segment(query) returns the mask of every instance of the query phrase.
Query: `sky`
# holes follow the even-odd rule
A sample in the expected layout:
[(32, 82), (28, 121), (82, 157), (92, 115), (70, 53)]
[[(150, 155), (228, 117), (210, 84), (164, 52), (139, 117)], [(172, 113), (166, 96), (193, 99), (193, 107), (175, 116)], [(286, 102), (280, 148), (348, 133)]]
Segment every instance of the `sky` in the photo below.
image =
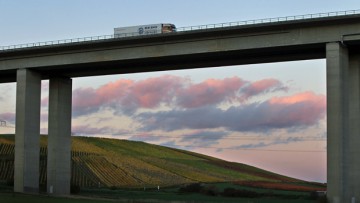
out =
[[(248, 164), (290, 176), (311, 181), (326, 182), (326, 73), (324, 60), (299, 61), (172, 71), (76, 78), (73, 78), (73, 96), (72, 131), (74, 136), (92, 136), (141, 141), (198, 152), (227, 160)], [(359, 0), (321, 0), (317, 1), (259, 0), (248, 1), (244, 0), (180, 0), (69, 0), (57, 1), (35, 0), (30, 1), (10, 0), (0, 0), (0, 46), (112, 34), (115, 27), (162, 23), (172, 23), (180, 27), (288, 16), (360, 9)], [(8, 126), (15, 126), (15, 103), (16, 83), (2, 83), (0, 87), (0, 120), (6, 120)], [(48, 81), (42, 81), (41, 120), (41, 133), (47, 133), (48, 97)], [(14, 128), (0, 128), (0, 133), (14, 133)]]

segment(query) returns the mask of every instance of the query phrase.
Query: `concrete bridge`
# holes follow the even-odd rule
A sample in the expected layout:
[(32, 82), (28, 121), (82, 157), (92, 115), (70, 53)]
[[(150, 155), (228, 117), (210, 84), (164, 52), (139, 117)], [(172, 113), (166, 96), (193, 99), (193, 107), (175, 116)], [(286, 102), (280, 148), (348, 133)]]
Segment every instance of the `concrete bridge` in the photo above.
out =
[(360, 14), (336, 16), (264, 23), (165, 34), (111, 39), (0, 51), (0, 82), (17, 81), (16, 115), (15, 180), (14, 191), (19, 192), (37, 192), (39, 188), (39, 155), (40, 103), (41, 79), (50, 79), (49, 102), (49, 142), (47, 174), (48, 180), (47, 184), (48, 192), (57, 195), (65, 195), (70, 193), (71, 159), (70, 154), (72, 78), (86, 76), (197, 68), (260, 63), (327, 58), (327, 115), (328, 199), (333, 203), (360, 202), (360, 131)]

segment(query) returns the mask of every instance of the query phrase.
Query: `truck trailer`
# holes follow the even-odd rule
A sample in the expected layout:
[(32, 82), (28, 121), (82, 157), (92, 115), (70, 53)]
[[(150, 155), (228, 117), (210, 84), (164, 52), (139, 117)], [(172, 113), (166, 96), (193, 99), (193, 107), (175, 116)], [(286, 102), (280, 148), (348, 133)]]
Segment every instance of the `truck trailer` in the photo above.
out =
[(176, 28), (174, 24), (164, 23), (165, 24), (157, 24), (143, 25), (126, 27), (122, 27), (114, 28), (114, 37), (122, 37), (137, 36), (146, 35), (157, 34), (175, 32), (176, 30)]

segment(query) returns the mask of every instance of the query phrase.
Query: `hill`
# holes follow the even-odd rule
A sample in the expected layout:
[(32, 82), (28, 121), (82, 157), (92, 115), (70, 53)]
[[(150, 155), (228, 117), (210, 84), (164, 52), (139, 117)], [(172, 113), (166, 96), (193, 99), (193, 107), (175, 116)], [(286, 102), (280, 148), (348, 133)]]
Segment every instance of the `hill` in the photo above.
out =
[[(167, 186), (184, 184), (198, 182), (253, 182), (255, 181), (260, 183), (267, 182), (280, 183), (278, 182), (306, 183), (303, 181), (299, 180), (277, 174), (244, 164), (230, 162), (204, 155), (183, 150), (175, 149), (141, 142), (124, 140), (87, 137), (72, 137), (72, 184), (82, 187), (134, 187), (138, 188), (156, 186)], [(0, 180), (6, 181), (13, 180), (14, 168), (14, 135), (0, 135)], [(41, 136), (40, 163), (40, 184), (46, 184), (46, 172), (47, 136)]]

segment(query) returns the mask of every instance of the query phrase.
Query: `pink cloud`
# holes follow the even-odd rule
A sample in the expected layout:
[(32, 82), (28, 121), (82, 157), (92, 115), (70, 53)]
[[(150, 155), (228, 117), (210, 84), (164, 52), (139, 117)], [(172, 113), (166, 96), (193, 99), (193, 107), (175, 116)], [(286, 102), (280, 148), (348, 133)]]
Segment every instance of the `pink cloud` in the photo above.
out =
[(16, 117), (15, 113), (7, 112), (5, 113), (1, 113), (0, 116), (0, 120), (4, 120), (5, 121), (13, 124), (15, 123), (15, 119)]
[(326, 95), (317, 95), (312, 92), (306, 92), (302, 93), (287, 97), (277, 97), (270, 99), (268, 103), (275, 108), (282, 108), (284, 113), (280, 115), (287, 114), (282, 117), (278, 115), (277, 120), (280, 123), (285, 123), (293, 120), (297, 120), (297, 121), (307, 125), (313, 124), (315, 122), (320, 118), (324, 118), (326, 113)]
[[(138, 81), (122, 79), (109, 83), (98, 88), (79, 88), (73, 91), (73, 116), (79, 116), (89, 114), (105, 109), (112, 109), (117, 114), (125, 114), (129, 115), (133, 114), (140, 108), (152, 109), (158, 107), (163, 104), (171, 107), (194, 108), (199, 108), (211, 105), (217, 105), (226, 102), (235, 102), (249, 98), (258, 94), (286, 89), (281, 82), (275, 79), (268, 79), (257, 81), (253, 83), (242, 79), (238, 77), (227, 78), (223, 79), (209, 79), (199, 83), (193, 83), (186, 78), (174, 76), (166, 75), (164, 76), (156, 77)], [(47, 102), (47, 97), (41, 101), (44, 106)]]
[(271, 79), (265, 79), (253, 82), (254, 83), (250, 83), (243, 88), (241, 89), (242, 94), (240, 98), (240, 101), (244, 101), (250, 98), (250, 97), (265, 93), (277, 91), (282, 90), (282, 91), (286, 91), (289, 89), (283, 85), (279, 80), (273, 79), (269, 78)]
[(320, 120), (324, 118), (326, 114), (326, 97), (323, 95), (318, 95), (312, 92), (306, 92), (284, 97), (278, 97), (259, 103), (246, 104), (239, 106), (230, 107), (229, 109), (223, 110), (214, 106), (209, 106), (200, 108), (154, 112), (150, 112), (142, 113), (137, 116), (137, 120), (143, 124), (143, 130), (163, 130), (170, 131), (184, 129), (207, 129), (224, 128), (228, 130), (245, 132), (248, 131), (268, 131), (274, 129), (291, 128), (306, 127), (314, 125)]
[(73, 91), (73, 95), (72, 104), (73, 112), (75, 116), (93, 113), (99, 110), (100, 109), (102, 104), (101, 99), (93, 88), (80, 88)]
[(41, 101), (41, 106), (44, 107), (48, 107), (48, 97), (44, 97), (46, 98), (42, 98)]
[(177, 89), (178, 89), (184, 84), (184, 79), (179, 77), (166, 75), (161, 77), (145, 79), (147, 80), (136, 81), (121, 79), (117, 81), (106, 84), (97, 89), (89, 88), (80, 88), (73, 91), (73, 107), (75, 116), (96, 112), (102, 108), (110, 108), (127, 113), (132, 113), (139, 108), (153, 108), (157, 107), (162, 103), (168, 104), (167, 103), (171, 102)]
[(226, 78), (222, 80), (218, 79), (209, 79), (201, 83), (197, 84), (191, 85), (186, 88), (179, 90), (179, 94), (177, 96), (177, 101), (179, 105), (185, 108), (195, 108), (204, 106), (208, 105), (212, 105), (220, 103), (226, 100), (231, 100), (235, 98), (238, 91), (246, 82), (240, 78), (236, 77), (231, 78)]
[(151, 78), (137, 82), (130, 88), (128, 93), (122, 103), (124, 105), (128, 105), (129, 102), (134, 103), (139, 107), (146, 108), (151, 108), (158, 107), (160, 103), (170, 103), (174, 97), (177, 90), (181, 88), (184, 84), (186, 82), (185, 79), (174, 76), (167, 75), (155, 78)]

